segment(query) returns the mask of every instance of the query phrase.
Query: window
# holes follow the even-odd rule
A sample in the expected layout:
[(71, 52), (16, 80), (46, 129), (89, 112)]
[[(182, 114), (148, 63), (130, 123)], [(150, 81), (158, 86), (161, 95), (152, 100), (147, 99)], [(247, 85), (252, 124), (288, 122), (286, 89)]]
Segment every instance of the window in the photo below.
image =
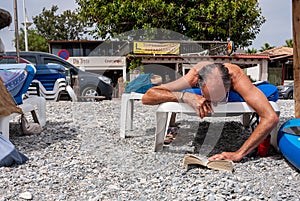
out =
[(13, 58), (2, 58), (4, 59), (0, 59), (0, 64), (15, 64), (18, 62)]
[(21, 57), (29, 61), (33, 64), (36, 65), (37, 63), (36, 57), (34, 56), (21, 55)]
[(64, 67), (69, 68), (69, 67), (65, 65), (66, 64), (58, 60), (50, 58), (44, 58), (44, 63), (47, 64), (51, 63), (63, 65)]
[(79, 73), (75, 70), (76, 68), (74, 67), (66, 61), (64, 62), (65, 61), (60, 61), (59, 59), (48, 57), (42, 57), (42, 59), (44, 62), (42, 63), (47, 64), (58, 64), (64, 66), (66, 70), (66, 74), (67, 76), (70, 72), (72, 75), (76, 75)]

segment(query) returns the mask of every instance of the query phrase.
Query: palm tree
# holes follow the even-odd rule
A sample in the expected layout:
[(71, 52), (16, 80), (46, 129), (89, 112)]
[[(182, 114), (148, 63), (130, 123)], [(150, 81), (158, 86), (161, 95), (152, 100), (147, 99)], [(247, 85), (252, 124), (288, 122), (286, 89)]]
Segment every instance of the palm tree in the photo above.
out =
[(287, 44), (283, 46), (287, 47), (293, 48), (293, 40), (291, 39), (289, 39), (285, 41), (286, 43)]
[(250, 49), (249, 47), (245, 52), (247, 54), (254, 54), (258, 52), (258, 50), (254, 48)]
[(261, 48), (262, 49), (258, 51), (263, 52), (267, 50), (275, 48), (275, 46), (271, 46), (269, 43), (265, 43)]

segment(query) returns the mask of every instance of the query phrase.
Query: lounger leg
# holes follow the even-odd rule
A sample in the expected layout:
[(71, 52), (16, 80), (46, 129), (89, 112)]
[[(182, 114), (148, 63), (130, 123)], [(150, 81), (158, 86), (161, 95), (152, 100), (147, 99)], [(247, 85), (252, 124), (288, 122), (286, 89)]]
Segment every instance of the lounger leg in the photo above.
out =
[[(165, 128), (165, 130), (164, 139), (168, 133), (166, 132), (168, 132), (168, 128), (170, 127), (174, 127), (175, 123), (176, 113), (174, 113), (168, 112), (167, 114), (167, 118)], [(174, 123), (173, 121), (174, 119)]]
[(170, 121), (169, 125), (173, 127), (177, 126), (175, 125), (176, 121), (176, 113), (171, 113), (170, 117), (169, 120), (170, 118), (169, 123)]
[(5, 138), (9, 140), (9, 126), (10, 116), (3, 116), (5, 117), (1, 117), (0, 120), (0, 130), (2, 134)]
[(132, 109), (132, 105), (130, 105), (134, 103), (130, 103), (130, 97), (128, 94), (124, 94), (122, 95), (121, 104), (121, 110), (120, 127), (120, 136), (121, 138), (125, 138), (126, 136), (126, 131), (129, 127), (132, 128), (132, 118), (133, 114)]
[(251, 114), (243, 114), (242, 117), (242, 123), (245, 127), (249, 127), (250, 126), (250, 122)]
[(128, 113), (129, 112), (128, 116), (129, 116), (128, 121), (128, 125), (127, 129), (129, 126), (129, 130), (133, 130), (133, 119), (134, 105), (134, 101), (135, 100), (131, 99), (129, 101)]
[(270, 134), (271, 136), (270, 143), (278, 152), (279, 150), (277, 142), (277, 134), (278, 136), (277, 126), (274, 128), (273, 129)]
[[(273, 129), (270, 134), (271, 136), (270, 142), (273, 147), (279, 152), (280, 151), (278, 145), (277, 140), (278, 136), (278, 132), (279, 128), (278, 127), (278, 123)], [(278, 118), (280, 115), (280, 111), (277, 112)]]
[(33, 96), (28, 98), (22, 101), (25, 103), (27, 103), (32, 105), (37, 106), (38, 112), (38, 120), (41, 126), (45, 126), (46, 122), (46, 102), (45, 98), (36, 96)]
[(163, 149), (164, 139), (166, 130), (166, 126), (168, 123), (168, 112), (156, 112), (156, 123), (155, 140), (155, 146), (154, 150), (155, 152), (164, 150)]
[(32, 119), (33, 117), (34, 122), (40, 124), (39, 120), (36, 114), (35, 110), (33, 110), (32, 112), (31, 110)]
[(128, 98), (127, 100), (126, 94), (124, 94), (122, 95), (121, 104), (121, 110), (120, 125), (120, 136), (121, 138), (125, 138), (126, 136), (125, 131), (126, 133), (126, 118), (127, 104)]
[(45, 98), (41, 97), (38, 97), (39, 101), (37, 102), (38, 108), (38, 114), (39, 122), (41, 126), (45, 126), (46, 122), (46, 102)]

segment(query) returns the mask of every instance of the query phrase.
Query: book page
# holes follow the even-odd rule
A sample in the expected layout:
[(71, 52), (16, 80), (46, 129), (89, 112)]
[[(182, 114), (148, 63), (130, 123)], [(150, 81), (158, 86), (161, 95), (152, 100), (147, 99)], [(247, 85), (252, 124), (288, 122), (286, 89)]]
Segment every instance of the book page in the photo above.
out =
[(208, 159), (206, 157), (202, 156), (198, 156), (190, 154), (186, 154), (184, 157), (184, 165), (193, 164), (198, 164), (204, 166), (206, 166), (208, 162)]
[(233, 162), (229, 160), (216, 160), (212, 161), (209, 161), (207, 165), (208, 168), (219, 170), (225, 170), (231, 172), (233, 171)]

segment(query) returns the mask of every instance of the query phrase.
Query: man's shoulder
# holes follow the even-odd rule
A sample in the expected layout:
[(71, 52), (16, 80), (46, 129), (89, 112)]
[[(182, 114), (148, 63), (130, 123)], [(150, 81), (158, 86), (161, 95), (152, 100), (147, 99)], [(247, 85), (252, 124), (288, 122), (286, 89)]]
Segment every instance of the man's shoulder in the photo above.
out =
[(238, 65), (230, 63), (224, 63), (224, 66), (230, 70), (241, 70), (241, 69)]
[(244, 71), (237, 65), (235, 64), (228, 63), (224, 63), (224, 65), (228, 70), (230, 75), (232, 76), (237, 75), (235, 76), (242, 74), (243, 74)]

